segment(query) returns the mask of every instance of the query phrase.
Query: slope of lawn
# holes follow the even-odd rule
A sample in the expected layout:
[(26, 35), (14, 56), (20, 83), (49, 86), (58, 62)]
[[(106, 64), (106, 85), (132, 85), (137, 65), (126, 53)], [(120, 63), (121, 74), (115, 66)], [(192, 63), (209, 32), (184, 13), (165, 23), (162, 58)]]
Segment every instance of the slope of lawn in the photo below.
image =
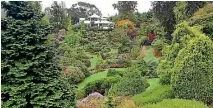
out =
[(148, 79), (148, 83), (151, 85), (145, 90), (149, 90), (157, 87), (161, 85), (157, 82), (159, 82), (159, 78), (151, 78), (153, 79)]
[(107, 72), (109, 71), (105, 70), (107, 71), (100, 72), (93, 74), (85, 79), (80, 83), (78, 84), (78, 88), (81, 89), (82, 89), (90, 82), (104, 78), (107, 76)]
[(138, 104), (142, 105), (155, 103), (164, 100), (162, 99), (167, 99), (174, 98), (174, 95), (173, 95), (171, 87), (168, 85), (161, 85), (158, 83), (159, 79), (157, 78), (153, 78), (155, 79), (149, 79), (148, 81), (150, 85), (149, 89), (148, 87), (147, 90), (139, 94), (134, 95), (132, 98), (136, 103), (137, 104)]

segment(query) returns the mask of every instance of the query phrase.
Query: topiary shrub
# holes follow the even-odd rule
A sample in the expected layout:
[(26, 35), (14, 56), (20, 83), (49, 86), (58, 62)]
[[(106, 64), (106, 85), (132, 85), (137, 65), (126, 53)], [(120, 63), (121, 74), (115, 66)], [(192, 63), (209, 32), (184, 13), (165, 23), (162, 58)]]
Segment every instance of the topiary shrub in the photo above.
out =
[(128, 72), (127, 75), (126, 75), (122, 78), (121, 79), (118, 83), (114, 84), (110, 90), (109, 89), (109, 94), (112, 94), (118, 96), (129, 96), (129, 95), (131, 96), (138, 93), (145, 91), (145, 90), (149, 85), (149, 84), (145, 78), (140, 75), (142, 74), (135, 72)]
[(198, 101), (192, 100), (187, 100), (177, 99), (167, 100), (168, 99), (164, 100), (161, 102), (154, 104), (147, 105), (142, 108), (209, 108), (203, 103)]
[(197, 37), (194, 39), (190, 40), (186, 46), (182, 49), (180, 50), (176, 59), (175, 59), (173, 71), (172, 76), (172, 87), (176, 96), (179, 98), (188, 99), (194, 99), (205, 102), (209, 102), (213, 97), (213, 91), (212, 93), (213, 87), (213, 58), (213, 42), (209, 39), (210, 38), (199, 32), (196, 32)]
[(150, 104), (156, 103), (161, 101), (165, 99), (170, 99), (175, 97), (172, 91), (172, 90), (171, 86), (167, 85), (161, 86), (163, 85), (156, 87), (152, 89), (145, 91), (132, 97), (132, 98), (136, 103), (141, 105)]

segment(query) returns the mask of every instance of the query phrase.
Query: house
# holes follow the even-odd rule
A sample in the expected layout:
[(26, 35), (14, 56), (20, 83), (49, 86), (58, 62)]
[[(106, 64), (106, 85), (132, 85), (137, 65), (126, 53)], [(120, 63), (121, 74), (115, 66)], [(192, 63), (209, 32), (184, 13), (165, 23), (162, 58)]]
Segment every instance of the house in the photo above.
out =
[(79, 26), (80, 28), (80, 22), (83, 21), (87, 28), (91, 28), (106, 29), (113, 29), (115, 24), (113, 23), (115, 22), (111, 22), (107, 20), (107, 17), (102, 17), (95, 14), (92, 14), (94, 15), (87, 17), (89, 18), (81, 18), (79, 19), (79, 23), (75, 24), (75, 26)]

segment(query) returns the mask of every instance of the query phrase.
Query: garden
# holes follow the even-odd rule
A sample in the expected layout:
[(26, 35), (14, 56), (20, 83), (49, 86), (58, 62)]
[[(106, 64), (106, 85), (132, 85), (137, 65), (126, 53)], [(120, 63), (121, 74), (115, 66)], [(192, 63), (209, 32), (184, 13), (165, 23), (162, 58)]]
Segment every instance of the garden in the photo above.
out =
[[(36, 107), (41, 108), (139, 108), (213, 108), (213, 7), (212, 2), (198, 1), (156, 1), (152, 2), (152, 8), (147, 12), (141, 13), (135, 12), (137, 5), (137, 1), (119, 1), (112, 5), (120, 13), (107, 19), (115, 22), (115, 28), (108, 30), (88, 30), (82, 20), (80, 23), (80, 28), (75, 28), (73, 23), (77, 17), (77, 10), (71, 10), (66, 14), (62, 4), (55, 3), (46, 11), (50, 13), (43, 14), (39, 6), (39, 2), (23, 2), (19, 1), (15, 2), (2, 2), (2, 7), (6, 9), (6, 17), (2, 19), (1, 25), (2, 47), (1, 73), (2, 75), (1, 96), (2, 108), (32, 108)], [(90, 6), (89, 4), (83, 5)], [(98, 12), (93, 10), (92, 12)]]

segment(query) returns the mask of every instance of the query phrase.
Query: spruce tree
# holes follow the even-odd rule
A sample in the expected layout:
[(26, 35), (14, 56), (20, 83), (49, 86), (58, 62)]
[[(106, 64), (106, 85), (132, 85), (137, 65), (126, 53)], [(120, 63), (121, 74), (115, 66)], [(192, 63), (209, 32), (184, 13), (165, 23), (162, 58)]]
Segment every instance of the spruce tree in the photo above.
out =
[(9, 2), (2, 2), (2, 6), (6, 11), (6, 19), (2, 19), (2, 28), (1, 32), (2, 44), (1, 48), (2, 52), (1, 71), (2, 77), (1, 88), (2, 108), (50, 108), (69, 108), (75, 106), (75, 100), (74, 87), (68, 83), (66, 79), (62, 77), (59, 66), (57, 65), (58, 61), (55, 56), (56, 51), (50, 45), (46, 44), (47, 38), (48, 33), (49, 35), (50, 27), (41, 22), (44, 15), (40, 10), (35, 9), (30, 1), (26, 2), (18, 1), (11, 1)]

